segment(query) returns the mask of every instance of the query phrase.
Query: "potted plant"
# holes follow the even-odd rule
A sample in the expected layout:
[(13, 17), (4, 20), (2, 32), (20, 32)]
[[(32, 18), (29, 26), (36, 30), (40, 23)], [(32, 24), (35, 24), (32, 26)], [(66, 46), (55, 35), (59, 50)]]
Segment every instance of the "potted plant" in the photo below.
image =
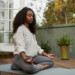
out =
[(45, 52), (49, 54), (50, 53), (52, 48), (50, 47), (52, 46), (50, 46), (48, 41), (45, 43), (44, 44), (42, 40), (41, 42), (41, 47), (44, 51)]
[(57, 43), (60, 47), (61, 51), (61, 59), (66, 60), (68, 60), (69, 59), (68, 54), (69, 45), (73, 44), (70, 42), (72, 42), (72, 38), (71, 38), (67, 35), (63, 35), (63, 36), (57, 39)]

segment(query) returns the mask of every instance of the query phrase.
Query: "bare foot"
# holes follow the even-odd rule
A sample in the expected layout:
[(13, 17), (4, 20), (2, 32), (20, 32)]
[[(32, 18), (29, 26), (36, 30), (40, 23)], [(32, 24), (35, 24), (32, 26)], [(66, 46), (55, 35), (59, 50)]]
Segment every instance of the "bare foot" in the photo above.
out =
[(49, 65), (44, 65), (36, 64), (43, 69), (45, 69), (49, 67)]

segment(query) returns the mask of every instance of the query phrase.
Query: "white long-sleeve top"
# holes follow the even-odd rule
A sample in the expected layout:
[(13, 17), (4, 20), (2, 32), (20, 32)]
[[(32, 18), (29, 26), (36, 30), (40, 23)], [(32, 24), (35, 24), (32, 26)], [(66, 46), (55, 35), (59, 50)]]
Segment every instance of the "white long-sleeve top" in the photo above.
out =
[(29, 56), (33, 57), (39, 54), (43, 54), (41, 53), (45, 50), (41, 49), (41, 48), (37, 43), (35, 34), (32, 34), (24, 24), (20, 26), (19, 26), (16, 33), (14, 34), (13, 39), (15, 43), (14, 46), (15, 44), (15, 49), (13, 53), (16, 54), (20, 54), (20, 52), (24, 51), (27, 56)]

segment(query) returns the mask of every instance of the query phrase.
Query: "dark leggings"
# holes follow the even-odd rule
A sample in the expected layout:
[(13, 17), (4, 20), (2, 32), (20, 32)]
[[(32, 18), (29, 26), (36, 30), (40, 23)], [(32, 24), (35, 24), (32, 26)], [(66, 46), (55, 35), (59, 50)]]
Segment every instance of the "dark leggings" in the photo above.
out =
[(35, 73), (42, 70), (42, 68), (36, 65), (38, 64), (45, 65), (49, 65), (49, 69), (51, 66), (52, 68), (54, 64), (54, 60), (44, 56), (40, 55), (38, 55), (32, 58), (36, 60), (35, 63), (30, 64), (26, 63), (20, 55), (15, 55), (14, 57), (14, 61), (12, 65), (11, 64), (11, 69), (15, 70), (19, 70), (20, 69), (28, 73)]

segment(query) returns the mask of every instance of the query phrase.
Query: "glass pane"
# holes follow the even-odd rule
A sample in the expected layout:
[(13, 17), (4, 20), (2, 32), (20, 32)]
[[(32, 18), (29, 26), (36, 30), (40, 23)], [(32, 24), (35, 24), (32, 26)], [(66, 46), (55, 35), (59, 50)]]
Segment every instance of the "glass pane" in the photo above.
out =
[(8, 14), (9, 16), (8, 11), (7, 9), (0, 9), (0, 19), (8, 19)]
[(9, 35), (9, 43), (12, 43), (13, 42), (12, 37), (13, 26), (12, 21), (9, 21), (9, 32), (10, 30)]
[(8, 8), (8, 0), (0, 0), (0, 8)]
[(4, 22), (2, 21), (0, 21), (0, 31), (4, 31)]
[(1, 9), (0, 12), (0, 19), (4, 19), (4, 10)]
[(9, 32), (5, 32), (4, 35), (4, 43), (9, 43)]
[(12, 21), (9, 21), (9, 31), (12, 31), (13, 30), (13, 26)]
[(0, 33), (0, 43), (3, 43), (4, 41), (4, 33)]
[(9, 9), (9, 19), (14, 19), (14, 18), (18, 12), (20, 10), (16, 9), (15, 10)]
[(8, 33), (4, 33), (4, 43), (12, 43), (13, 42), (12, 37), (12, 32), (6, 32)]
[(5, 6), (5, 5), (4, 1), (0, 0), (0, 8), (4, 8)]
[(13, 8), (13, 0), (9, 0), (9, 8)]
[(9, 19), (12, 19), (13, 17), (13, 10), (11, 9), (9, 9)]
[(13, 41), (12, 36), (13, 38), (12, 32), (9, 32), (9, 43), (12, 43)]

